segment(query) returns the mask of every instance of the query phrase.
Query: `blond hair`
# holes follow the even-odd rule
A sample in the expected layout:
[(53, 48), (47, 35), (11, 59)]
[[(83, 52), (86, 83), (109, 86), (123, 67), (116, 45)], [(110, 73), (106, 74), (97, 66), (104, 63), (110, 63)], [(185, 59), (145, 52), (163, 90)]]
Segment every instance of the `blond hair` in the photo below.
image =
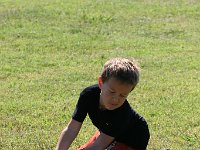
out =
[(137, 63), (134, 59), (122, 58), (114, 58), (112, 59), (111, 59), (104, 64), (103, 69), (101, 73), (102, 81), (105, 82), (109, 80), (111, 78), (115, 78), (123, 82), (136, 86), (139, 81), (139, 67)]

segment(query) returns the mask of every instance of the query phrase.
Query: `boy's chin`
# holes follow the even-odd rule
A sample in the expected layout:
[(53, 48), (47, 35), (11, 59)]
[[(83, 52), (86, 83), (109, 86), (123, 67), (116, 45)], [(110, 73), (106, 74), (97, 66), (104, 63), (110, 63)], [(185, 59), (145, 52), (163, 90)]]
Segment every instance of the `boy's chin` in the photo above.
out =
[(116, 105), (109, 105), (111, 106), (107, 106), (106, 109), (109, 110), (114, 110), (118, 108), (120, 106)]
[(102, 110), (114, 110), (120, 107), (118, 106), (120, 105), (115, 105), (109, 104), (111, 105), (101, 105), (98, 107)]

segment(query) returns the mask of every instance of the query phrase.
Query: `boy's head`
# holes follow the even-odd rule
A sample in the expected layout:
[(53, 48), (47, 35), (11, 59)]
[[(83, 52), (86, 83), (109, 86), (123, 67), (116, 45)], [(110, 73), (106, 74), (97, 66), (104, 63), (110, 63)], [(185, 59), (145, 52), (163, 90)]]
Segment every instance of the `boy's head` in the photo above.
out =
[(103, 83), (107, 81), (112, 78), (114, 78), (124, 83), (130, 84), (134, 86), (132, 87), (135, 87), (139, 81), (139, 68), (135, 60), (133, 60), (125, 58), (113, 58), (105, 63), (102, 71), (101, 76)]
[(135, 62), (132, 60), (124, 58), (115, 58), (106, 62), (103, 68), (101, 75), (98, 80), (99, 88), (101, 89), (100, 100), (100, 107), (105, 109), (112, 110), (113, 110), (122, 106), (129, 94), (135, 87), (137, 84), (139, 80), (139, 69)]

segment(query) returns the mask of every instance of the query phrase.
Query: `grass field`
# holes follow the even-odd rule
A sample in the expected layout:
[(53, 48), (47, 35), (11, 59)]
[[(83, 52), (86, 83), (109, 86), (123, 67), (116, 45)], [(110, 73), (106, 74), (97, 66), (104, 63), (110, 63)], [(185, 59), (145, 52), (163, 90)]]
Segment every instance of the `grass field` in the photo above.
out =
[[(137, 58), (142, 70), (140, 83), (128, 98), (134, 109), (144, 116), (148, 122), (151, 134), (151, 138), (148, 146), (148, 150), (162, 150), (167, 147), (173, 150), (200, 150), (200, 33), (200, 4), (198, 0), (160, 0), (114, 0), (99, 0), (95, 1), (89, 0), (65, 0), (45, 0), (41, 1), (37, 0), (0, 0), (0, 7), (0, 129), (0, 150), (27, 150), (54, 149), (58, 140), (61, 130), (67, 125), (76, 104), (80, 91), (85, 87), (97, 83), (97, 78), (105, 61), (110, 58), (120, 56)], [(71, 150), (84, 143), (93, 133), (95, 129), (87, 118), (78, 137), (72, 146)]]

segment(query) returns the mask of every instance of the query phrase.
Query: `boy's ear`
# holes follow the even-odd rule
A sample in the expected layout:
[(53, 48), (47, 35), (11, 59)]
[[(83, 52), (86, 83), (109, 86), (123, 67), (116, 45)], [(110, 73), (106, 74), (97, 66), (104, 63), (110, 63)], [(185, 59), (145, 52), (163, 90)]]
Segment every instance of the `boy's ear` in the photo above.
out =
[(103, 84), (102, 77), (100, 75), (98, 78), (98, 85), (101, 90)]

